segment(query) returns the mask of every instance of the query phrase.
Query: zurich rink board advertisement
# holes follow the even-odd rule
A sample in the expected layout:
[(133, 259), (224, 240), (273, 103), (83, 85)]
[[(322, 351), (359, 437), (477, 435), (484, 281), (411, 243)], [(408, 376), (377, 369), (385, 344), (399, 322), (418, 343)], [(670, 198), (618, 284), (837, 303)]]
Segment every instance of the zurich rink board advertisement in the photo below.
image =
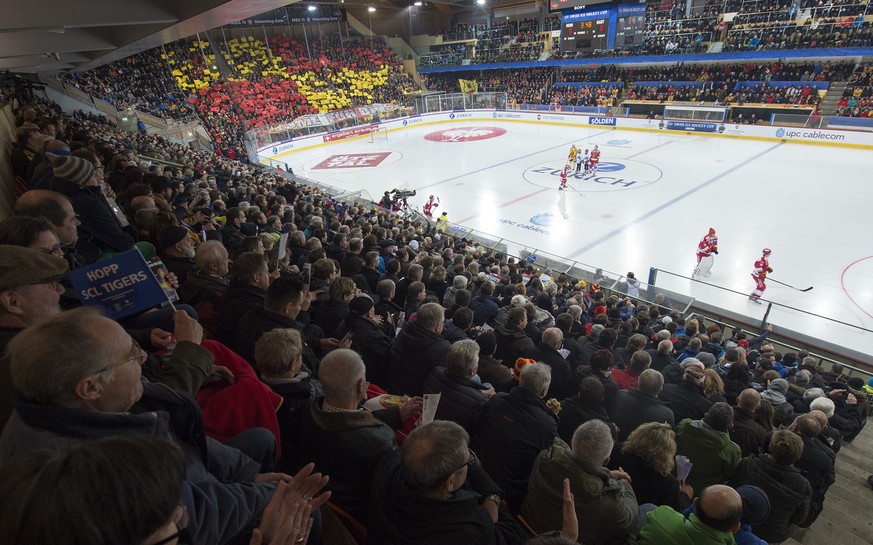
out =
[(350, 138), (363, 138), (374, 128), (384, 128), (391, 131), (424, 124), (463, 122), (521, 122), (570, 126), (611, 127), (621, 130), (669, 131), (684, 132), (716, 137), (749, 138), (759, 140), (839, 146), (873, 150), (873, 136), (871, 132), (760, 125), (741, 125), (729, 123), (631, 118), (621, 118), (583, 114), (518, 110), (500, 111), (482, 109), (416, 115), (334, 132), (327, 137), (325, 132), (259, 147), (258, 158), (266, 164), (268, 160), (288, 155), (301, 150)]

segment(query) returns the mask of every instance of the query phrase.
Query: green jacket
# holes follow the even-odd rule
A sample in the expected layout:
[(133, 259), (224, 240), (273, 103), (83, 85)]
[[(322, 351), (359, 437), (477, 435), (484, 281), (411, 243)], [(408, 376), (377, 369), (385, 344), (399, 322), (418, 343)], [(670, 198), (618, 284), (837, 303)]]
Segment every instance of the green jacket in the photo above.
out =
[(649, 513), (639, 535), (638, 544), (643, 545), (735, 545), (733, 534), (716, 530), (701, 522), (693, 512), (687, 517), (668, 506), (661, 506)]
[(588, 545), (621, 545), (634, 543), (638, 509), (636, 498), (629, 482), (610, 478), (607, 469), (601, 466), (594, 468), (584, 467), (570, 457), (570, 447), (558, 437), (552, 446), (540, 452), (535, 462), (528, 486), (528, 493), (524, 501), (521, 512), (528, 523), (539, 533), (562, 529), (562, 506), (563, 478), (569, 478), (579, 521), (579, 542)]
[(693, 467), (686, 481), (694, 490), (696, 494), (708, 486), (725, 482), (731, 478), (742, 457), (740, 448), (736, 443), (732, 442), (728, 434), (714, 430), (701, 420), (695, 420), (685, 419), (678, 424), (676, 432), (677, 453), (686, 456), (691, 460)]

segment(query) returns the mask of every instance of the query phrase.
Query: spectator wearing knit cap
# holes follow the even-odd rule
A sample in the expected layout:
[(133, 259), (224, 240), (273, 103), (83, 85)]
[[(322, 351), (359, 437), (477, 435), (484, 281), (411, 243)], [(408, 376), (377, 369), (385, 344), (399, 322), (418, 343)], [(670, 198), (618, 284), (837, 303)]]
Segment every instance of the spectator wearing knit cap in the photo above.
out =
[(673, 411), (676, 423), (685, 419), (700, 420), (712, 404), (704, 395), (702, 387), (704, 379), (704, 372), (698, 360), (694, 360), (697, 364), (692, 363), (687, 365), (683, 372), (682, 380), (677, 384), (666, 384), (659, 398)]
[[(135, 240), (123, 227), (106, 200), (99, 186), (101, 170), (97, 169), (87, 160), (73, 156), (60, 156), (49, 153), (47, 156), (52, 165), (54, 175), (49, 184), (49, 189), (68, 196), (81, 223), (78, 227), (78, 239), (75, 246), (77, 250), (89, 264), (133, 248)], [(155, 248), (150, 243), (136, 243), (146, 260), (155, 256)]]
[(185, 227), (173, 225), (164, 228), (158, 235), (158, 240), (161, 258), (168, 270), (176, 275), (180, 284), (185, 282), (189, 273), (196, 265), (194, 258), (197, 253), (189, 231)]

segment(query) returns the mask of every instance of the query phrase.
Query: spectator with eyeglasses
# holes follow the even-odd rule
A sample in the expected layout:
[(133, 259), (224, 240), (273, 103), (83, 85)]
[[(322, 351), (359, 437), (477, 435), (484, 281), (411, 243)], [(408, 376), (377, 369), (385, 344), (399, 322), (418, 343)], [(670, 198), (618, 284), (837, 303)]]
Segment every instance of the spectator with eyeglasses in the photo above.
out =
[(469, 434), (455, 422), (437, 420), (414, 429), (399, 450), (386, 455), (376, 469), (371, 490), (371, 522), (368, 532), (368, 543), (414, 543), (421, 545), (454, 543), (521, 544), (527, 536), (507, 511), (501, 508), (502, 492), (486, 473), (474, 452), (469, 449)]
[[(278, 473), (262, 473), (262, 465), (240, 451), (205, 436), (202, 413), (189, 395), (143, 378), (141, 369), (148, 355), (121, 326), (91, 309), (83, 308), (62, 313), (28, 327), (11, 340), (8, 351), (13, 385), (16, 392), (15, 409), (0, 438), (0, 466), (44, 448), (62, 449), (82, 442), (112, 436), (149, 436), (169, 438), (188, 453), (182, 485), (182, 501), (190, 516), (191, 542), (196, 545), (226, 543), (255, 523), (276, 490), (276, 483), (291, 480), (290, 476)], [(315, 529), (320, 536), (320, 523)]]

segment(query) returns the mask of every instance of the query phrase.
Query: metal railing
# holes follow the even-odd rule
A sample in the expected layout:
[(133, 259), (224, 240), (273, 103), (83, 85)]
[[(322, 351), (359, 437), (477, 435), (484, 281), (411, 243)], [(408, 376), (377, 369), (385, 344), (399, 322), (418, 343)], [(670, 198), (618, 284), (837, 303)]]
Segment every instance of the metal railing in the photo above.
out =
[[(811, 351), (809, 355), (817, 360), (817, 366), (821, 368), (823, 363), (838, 364), (848, 371), (846, 375), (850, 377), (856, 375), (863, 375), (865, 379), (873, 376), (873, 371), (866, 369), (862, 369), (851, 364)], [(704, 319), (706, 323), (714, 323), (720, 326), (723, 336), (732, 331), (739, 325), (726, 322), (721, 320), (713, 319), (710, 315), (692, 310), (686, 315), (686, 319), (700, 317)], [(768, 336), (765, 343), (774, 345), (774, 348), (784, 348), (779, 352), (788, 352), (786, 351), (798, 352), (803, 348), (779, 339), (777, 334), (776, 338)], [(755, 337), (761, 333), (739, 327), (748, 336)]]
[[(818, 353), (827, 352), (840, 357), (842, 361), (822, 356), (829, 361), (852, 362), (853, 368), (865, 373), (873, 375), (873, 371), (861, 369), (857, 364), (873, 367), (873, 361), (870, 356), (849, 348), (812, 337), (804, 332), (780, 326), (778, 335), (796, 342), (816, 346)], [(794, 315), (799, 315), (816, 326), (810, 328), (819, 331), (823, 326), (846, 328), (865, 334), (873, 334), (873, 330), (861, 326), (825, 316), (789, 305), (762, 298), (761, 301), (767, 305), (760, 323), (761, 329), (765, 325), (773, 310), (784, 311)], [(713, 289), (718, 293), (728, 297), (728, 302), (732, 296), (745, 302), (748, 297), (748, 293), (735, 290), (709, 282), (659, 268), (652, 268), (649, 280), (653, 285), (658, 283), (658, 276), (663, 275), (690, 282)], [(729, 311), (729, 306), (708, 304), (697, 298), (695, 305), (700, 308), (706, 307), (704, 314), (714, 312), (726, 319), (732, 319), (736, 322), (748, 324), (758, 321), (741, 313)]]

